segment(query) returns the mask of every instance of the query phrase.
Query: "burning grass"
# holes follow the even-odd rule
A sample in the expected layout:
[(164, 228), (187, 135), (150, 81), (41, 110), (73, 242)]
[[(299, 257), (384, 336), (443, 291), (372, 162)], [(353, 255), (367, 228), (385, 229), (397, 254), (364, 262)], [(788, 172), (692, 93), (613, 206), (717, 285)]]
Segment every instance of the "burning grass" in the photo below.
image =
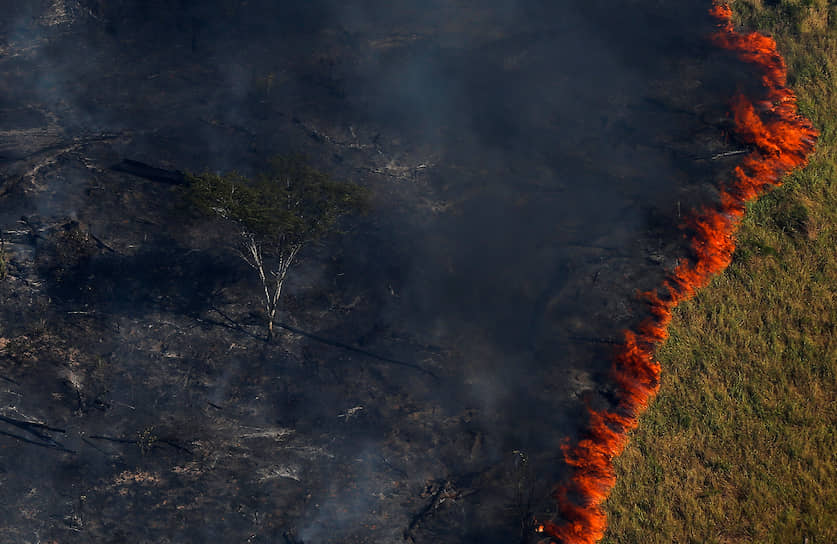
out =
[(615, 462), (617, 484), (605, 506), (610, 522), (603, 543), (779, 542), (837, 542), (837, 386), (837, 251), (837, 144), (837, 10), (824, 1), (763, 3), (759, 0), (739, 0), (734, 4), (736, 28), (752, 28), (775, 37), (789, 65), (788, 82), (798, 95), (801, 110), (821, 131), (818, 149), (807, 168), (793, 173), (781, 188), (749, 205), (738, 234), (738, 248), (727, 271), (673, 312), (668, 339), (656, 355), (664, 370), (659, 397), (643, 417), (624, 452)]
[[(680, 263), (657, 290), (645, 294), (652, 316), (625, 335), (624, 343), (617, 352), (612, 371), (620, 402), (613, 410), (591, 410), (589, 426), (578, 443), (565, 445), (564, 458), (573, 471), (570, 479), (555, 491), (562, 519), (557, 525), (546, 521), (540, 530), (567, 544), (594, 544), (604, 536), (608, 518), (603, 508), (617, 480), (613, 460), (625, 450), (628, 434), (638, 427), (638, 419), (660, 387), (660, 367), (655, 352), (669, 337), (668, 329), (678, 305), (689, 300), (731, 264), (736, 244), (735, 236), (749, 203), (772, 187), (781, 184), (784, 175), (806, 165), (818, 134), (809, 121), (797, 113), (797, 97), (787, 86), (786, 66), (773, 39), (762, 34), (737, 32), (732, 22), (733, 12), (725, 5), (717, 4), (711, 10), (719, 25), (711, 40), (759, 70), (762, 91), (739, 93), (731, 102), (735, 135), (750, 148), (728, 182), (720, 187), (720, 203), (695, 212), (683, 225), (690, 231), (692, 258)], [(762, 399), (787, 399), (783, 391), (768, 390), (773, 396), (752, 388), (752, 383), (734, 364), (755, 353), (789, 363), (785, 370), (815, 368), (834, 358), (823, 352), (810, 359), (815, 343), (804, 335), (794, 344), (792, 332), (802, 325), (801, 316), (812, 309), (804, 305), (797, 316), (786, 307), (745, 307), (760, 297), (750, 294), (755, 285), (746, 283), (749, 277), (709, 308), (709, 321), (694, 320), (709, 338), (680, 356), (686, 360), (714, 363), (724, 356), (724, 348), (737, 347), (717, 373), (719, 380), (696, 389), (695, 385), (713, 374), (708, 365), (683, 390), (699, 395), (691, 410), (682, 410), (687, 402), (675, 401), (678, 424), (691, 428), (691, 414), (701, 414), (703, 408), (717, 403), (724, 408), (706, 436), (734, 441), (714, 444), (692, 440), (683, 445), (702, 447), (693, 452), (708, 470), (734, 472), (737, 452), (752, 452), (753, 469), (743, 474), (773, 478), (773, 473), (756, 461), (772, 454), (746, 447), (752, 444), (741, 438), (757, 431), (738, 419), (737, 403), (749, 400), (760, 403), (759, 416), (776, 407)], [(759, 353), (757, 345), (737, 345), (731, 335), (720, 334), (714, 319), (734, 301), (739, 301), (744, 313), (726, 327), (740, 328), (753, 312), (760, 321), (773, 314), (784, 326), (767, 336), (772, 351)], [(730, 533), (732, 538), (750, 539), (755, 531), (744, 520), (760, 519), (756, 509), (735, 519), (724, 518), (724, 522), (699, 536), (700, 541), (716, 541), (718, 534)], [(724, 486), (687, 480), (668, 489), (663, 504), (674, 504), (678, 516), (688, 519), (675, 494), (685, 489), (690, 494), (708, 487), (707, 497), (726, 495)], [(793, 204), (781, 223), (809, 231), (808, 240), (817, 240), (824, 256), (833, 256), (833, 243), (826, 243), (806, 228), (812, 216), (803, 204)], [(802, 400), (778, 412), (791, 427), (819, 421), (829, 423), (834, 414), (827, 411), (810, 420), (802, 417), (820, 408)], [(826, 433), (816, 446), (790, 450), (796, 456), (817, 452), (804, 465), (820, 467), (815, 461), (832, 457), (833, 435)], [(734, 490), (726, 499), (742, 504), (766, 494), (765, 488), (753, 486)], [(669, 533), (661, 542), (693, 541), (695, 526), (688, 521), (684, 538)], [(829, 299), (828, 281), (833, 272), (823, 276), (827, 291), (815, 301), (806, 300), (810, 290), (797, 293), (796, 300), (814, 303)], [(660, 536), (661, 530), (648, 527), (634, 532), (641, 543)], [(651, 469), (653, 481), (658, 484), (667, 475), (664, 464), (654, 462)], [(767, 291), (788, 281), (785, 277), (765, 278)], [(818, 435), (789, 427), (790, 440)], [(809, 285), (810, 275), (791, 279), (788, 287)], [(829, 346), (834, 322), (830, 320), (820, 345)], [(781, 459), (795, 476), (802, 469), (793, 463), (795, 457)], [(773, 441), (763, 445), (768, 452), (785, 437), (772, 434)], [(827, 364), (820, 373), (826, 381), (835, 374)], [(808, 484), (833, 481), (819, 473)], [(806, 259), (807, 263), (828, 268), (828, 262)], [(646, 448), (645, 456), (653, 460), (660, 452)], [(770, 376), (766, 368), (756, 369), (757, 377)], [(664, 456), (674, 464), (684, 456)], [(669, 519), (666, 515), (650, 515), (650, 520)], [(828, 302), (825, 315), (830, 319), (833, 305)], [(802, 380), (807, 390), (816, 389), (810, 381)], [(716, 512), (726, 517), (728, 509), (719, 507)], [(772, 257), (779, 259), (783, 256), (774, 247)], [(823, 501), (802, 505), (810, 510)], [(810, 527), (797, 536), (807, 539)], [(799, 530), (800, 516), (791, 516)], [(737, 378), (731, 385), (725, 381), (730, 375)], [(736, 452), (729, 458), (721, 454), (726, 451)], [(797, 317), (796, 323), (784, 321), (788, 317)], [(824, 387), (826, 397), (835, 389)], [(767, 331), (754, 330), (757, 337)], [(640, 516), (649, 509), (639, 507)], [(789, 267), (779, 267), (780, 275)], [(649, 440), (659, 436), (649, 432)], [(793, 409), (805, 405), (809, 410)], [(737, 448), (728, 448), (738, 440)], [(783, 519), (780, 511), (774, 519)]]

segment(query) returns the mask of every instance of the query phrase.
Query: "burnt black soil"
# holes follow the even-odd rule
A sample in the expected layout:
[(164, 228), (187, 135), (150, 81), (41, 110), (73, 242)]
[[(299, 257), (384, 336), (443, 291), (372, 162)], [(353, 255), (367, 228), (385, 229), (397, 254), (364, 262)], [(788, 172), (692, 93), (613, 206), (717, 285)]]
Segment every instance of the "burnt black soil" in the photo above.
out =
[[(598, 406), (613, 400), (607, 372), (620, 331), (644, 317), (635, 291), (653, 288), (678, 259), (689, 258), (680, 224), (688, 211), (717, 197), (715, 188), (734, 165), (739, 144), (727, 135), (726, 101), (752, 74), (709, 44), (708, 2), (599, 2), (340, 2), (58, 0), (0, 3), (0, 217), (8, 275), (0, 284), (0, 542), (508, 543), (533, 541), (532, 519), (551, 512), (550, 489), (564, 475), (559, 444), (585, 421), (585, 401)], [(266, 344), (256, 278), (232, 250), (237, 233), (195, 215), (184, 204), (177, 176), (138, 176), (115, 167), (127, 159), (167, 171), (257, 171), (273, 153), (304, 152), (318, 168), (371, 189), (373, 211), (348, 223), (346, 233), (304, 250), (289, 282), (279, 338)]]

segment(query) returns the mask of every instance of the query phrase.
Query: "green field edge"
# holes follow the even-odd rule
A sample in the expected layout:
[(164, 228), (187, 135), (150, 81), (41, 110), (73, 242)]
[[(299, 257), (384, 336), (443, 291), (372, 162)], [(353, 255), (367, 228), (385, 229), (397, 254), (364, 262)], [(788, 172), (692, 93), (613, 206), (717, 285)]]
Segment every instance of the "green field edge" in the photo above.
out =
[(660, 393), (643, 417), (624, 454), (615, 461), (619, 481), (606, 505), (610, 525), (602, 543), (736, 543), (827, 544), (837, 542), (837, 318), (834, 289), (837, 284), (837, 161), (837, 7), (826, 0), (739, 0), (732, 3), (736, 28), (774, 36), (789, 66), (789, 85), (798, 93), (801, 112), (812, 120), (822, 136), (807, 168), (788, 175), (782, 187), (751, 204), (737, 237), (739, 245), (730, 267), (694, 298), (676, 309), (668, 340), (657, 355), (664, 369)]

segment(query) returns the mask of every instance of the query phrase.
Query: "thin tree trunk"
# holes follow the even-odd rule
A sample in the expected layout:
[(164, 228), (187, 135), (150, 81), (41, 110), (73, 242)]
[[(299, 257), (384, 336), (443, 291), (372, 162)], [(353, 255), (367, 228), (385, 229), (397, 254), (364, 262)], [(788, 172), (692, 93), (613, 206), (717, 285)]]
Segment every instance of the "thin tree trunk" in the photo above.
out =
[(242, 232), (245, 251), (240, 253), (242, 259), (257, 271), (263, 287), (265, 316), (267, 321), (267, 331), (266, 341), (270, 342), (274, 335), (274, 325), (282, 288), (288, 271), (303, 244), (291, 244), (287, 251), (279, 250), (277, 269), (269, 272), (275, 279), (273, 292), (271, 292), (268, 276), (265, 272), (262, 249), (252, 233)]
[(302, 245), (296, 244), (291, 247), (287, 253), (279, 258), (278, 269), (271, 272), (275, 279), (274, 289), (271, 295), (268, 285), (265, 282), (266, 303), (268, 322), (268, 341), (273, 338), (274, 329), (274, 325), (284, 283), (287, 273)]

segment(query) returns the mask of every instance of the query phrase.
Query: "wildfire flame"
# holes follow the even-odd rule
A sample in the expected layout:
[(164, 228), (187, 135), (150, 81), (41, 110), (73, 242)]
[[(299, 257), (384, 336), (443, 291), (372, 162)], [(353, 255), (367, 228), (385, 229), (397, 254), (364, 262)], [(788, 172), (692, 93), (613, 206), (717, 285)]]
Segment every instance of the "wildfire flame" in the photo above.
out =
[(691, 241), (692, 258), (678, 265), (657, 290), (642, 294), (649, 304), (651, 316), (633, 330), (626, 331), (624, 341), (618, 349), (612, 369), (612, 376), (618, 387), (619, 403), (614, 411), (589, 409), (590, 422), (583, 438), (574, 445), (565, 443), (562, 449), (566, 463), (574, 470), (569, 482), (557, 487), (554, 493), (562, 519), (560, 523), (545, 521), (538, 524), (538, 531), (569, 544), (594, 544), (604, 536), (607, 519), (602, 507), (616, 481), (612, 460), (622, 452), (627, 442), (627, 433), (637, 427), (639, 416), (659, 389), (661, 367), (654, 359), (655, 348), (666, 340), (673, 307), (690, 298), (730, 263), (735, 246), (734, 234), (744, 214), (746, 202), (758, 196), (770, 187), (779, 185), (782, 177), (793, 169), (807, 164), (807, 157), (814, 149), (817, 133), (809, 121), (798, 114), (795, 94), (786, 87), (786, 67), (773, 39), (757, 33), (741, 34), (735, 31), (731, 22), (732, 12), (727, 5), (714, 5), (710, 12), (719, 22), (711, 40), (719, 46), (734, 52), (744, 61), (756, 65), (761, 73), (765, 96), (756, 101), (740, 93), (731, 103), (736, 135), (752, 147), (734, 172), (732, 181), (721, 188), (720, 202), (715, 208), (699, 210), (685, 224), (693, 234)]

